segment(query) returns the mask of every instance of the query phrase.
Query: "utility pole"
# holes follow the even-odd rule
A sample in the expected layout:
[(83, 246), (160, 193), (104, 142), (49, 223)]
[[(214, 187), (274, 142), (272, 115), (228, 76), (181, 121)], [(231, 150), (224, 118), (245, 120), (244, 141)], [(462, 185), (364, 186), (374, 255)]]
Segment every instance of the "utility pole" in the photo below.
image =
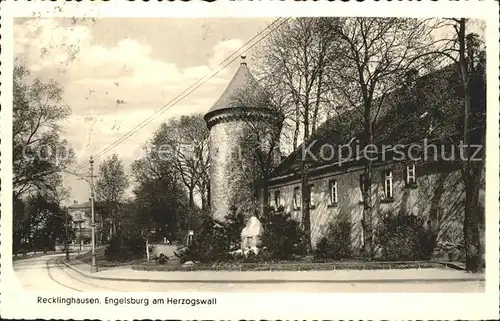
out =
[(79, 236), (80, 234), (79, 241), (80, 245), (79, 246), (79, 252), (83, 251), (82, 250), (82, 221), (79, 221)]
[(89, 272), (97, 272), (96, 260), (95, 237), (96, 228), (95, 222), (94, 201), (94, 184), (93, 180), (94, 176), (93, 171), (93, 165), (94, 161), (92, 156), (90, 156), (90, 177), (91, 199), (91, 217), (92, 239), (92, 256), (91, 271)]
[(68, 240), (69, 236), (68, 227), (68, 213), (66, 210), (65, 217), (65, 257), (66, 261), (68, 261), (70, 260), (69, 249), (69, 244)]

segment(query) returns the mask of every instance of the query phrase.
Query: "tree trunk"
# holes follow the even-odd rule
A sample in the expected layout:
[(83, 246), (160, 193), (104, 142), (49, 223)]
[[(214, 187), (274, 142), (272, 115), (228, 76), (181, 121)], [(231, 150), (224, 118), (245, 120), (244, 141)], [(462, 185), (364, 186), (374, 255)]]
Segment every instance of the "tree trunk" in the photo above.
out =
[(478, 192), (473, 185), (469, 185), (466, 189), (466, 194), (464, 222), (464, 236), (466, 260), (466, 270), (475, 273), (481, 271), (482, 267), (481, 256), (481, 251), (479, 225), (478, 217), (479, 209), (477, 206)]
[(267, 182), (267, 180), (262, 180), (264, 181), (261, 186), (261, 188), (260, 190), (262, 194), (261, 200), (261, 211), (262, 217), (266, 217), (269, 212), (269, 201), (270, 203), (269, 196), (269, 190)]
[[(373, 224), (372, 191), (372, 162), (371, 158), (366, 161), (364, 172), (363, 201), (363, 216), (362, 223), (364, 239), (364, 258), (370, 261), (373, 257), (374, 253), (373, 248)], [(365, 109), (365, 147), (368, 145), (373, 144), (373, 133), (371, 115), (371, 106), (367, 106)]]
[(201, 207), (203, 211), (207, 209), (207, 199), (205, 190), (203, 190), (200, 192), (201, 200)]
[(318, 76), (318, 82), (316, 94), (316, 98), (315, 105), (313, 113), (312, 126), (311, 134), (313, 135), (315, 134), (318, 120), (319, 109), (321, 97), (322, 82), (323, 74), (323, 66), (322, 66)]
[(310, 194), (308, 178), (308, 174), (309, 166), (307, 162), (302, 162), (301, 181), (301, 196), (302, 216), (303, 228), (305, 232), (306, 236), (306, 254), (309, 255), (312, 253), (311, 225), (310, 216)]
[(190, 186), (188, 190), (189, 190), (189, 203), (190, 209), (194, 209), (195, 206), (194, 201), (194, 186)]
[(459, 64), (462, 77), (462, 83), (464, 91), (464, 114), (463, 153), (464, 159), (462, 160), (463, 166), (462, 166), (466, 196), (465, 197), (464, 224), (464, 241), (466, 261), (466, 270), (472, 272), (476, 272), (480, 271), (482, 266), (481, 257), (481, 250), (479, 226), (478, 189), (475, 183), (475, 178), (471, 171), (471, 166), (469, 156), (469, 128), (470, 106), (469, 77), (469, 67), (465, 57), (466, 46), (465, 25), (466, 21), (464, 17), (459, 20), (458, 32), (459, 52)]
[(372, 226), (373, 222), (372, 215), (372, 204), (371, 200), (372, 196), (371, 186), (372, 178), (372, 163), (370, 160), (365, 167), (364, 176), (363, 203), (363, 217), (362, 222), (364, 241), (363, 239), (364, 247), (364, 256), (366, 260), (371, 260), (373, 256), (373, 248), (372, 243), (373, 235)]
[[(312, 253), (311, 234), (310, 209), (310, 195), (308, 177), (309, 166), (309, 162), (306, 158), (306, 155), (302, 155), (303, 158), (301, 164), (301, 181), (302, 217), (303, 227), (306, 234), (306, 254), (309, 255)], [(307, 144), (309, 136), (309, 119), (308, 115), (309, 111), (309, 105), (307, 104), (305, 109), (304, 116), (304, 137), (303, 144)]]
[(207, 203), (209, 209), (211, 205), (211, 190), (210, 181), (208, 178), (207, 183)]
[(295, 150), (298, 146), (298, 140), (300, 129), (300, 107), (299, 102), (296, 102), (295, 113), (295, 127), (293, 137), (293, 149)]

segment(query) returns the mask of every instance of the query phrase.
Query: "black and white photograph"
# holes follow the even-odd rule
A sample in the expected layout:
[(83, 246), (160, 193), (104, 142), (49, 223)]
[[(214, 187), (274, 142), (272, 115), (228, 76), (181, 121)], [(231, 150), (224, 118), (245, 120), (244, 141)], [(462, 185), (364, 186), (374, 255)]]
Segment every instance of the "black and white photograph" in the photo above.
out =
[[(11, 176), (2, 171), (2, 226), (8, 221), (8, 242), (2, 230), (2, 260), (11, 258), (11, 281), (22, 293), (51, 293), (33, 303), (89, 309), (88, 303), (125, 310), (140, 306), (159, 311), (161, 303), (208, 309), (225, 304), (222, 295), (233, 293), (339, 294), (426, 293), (481, 295), (498, 286), (498, 261), (488, 259), (487, 242), (498, 242), (498, 222), (498, 153), (497, 145), (486, 145), (488, 133), (498, 133), (498, 95), (491, 100), (491, 88), (498, 89), (498, 69), (489, 69), (489, 20), (485, 18), (440, 15), (435, 17), (369, 16), (326, 16), (184, 17), (29, 16), (12, 17), (11, 97), (4, 106), (11, 114), (11, 135), (2, 134), (2, 166), (11, 159)], [(186, 293), (185, 298), (161, 297), (161, 293)], [(81, 293), (107, 292), (91, 301)], [(255, 309), (252, 300), (241, 309)], [(120, 292), (138, 292), (124, 296), (112, 296)], [(155, 297), (138, 294), (153, 292)]]

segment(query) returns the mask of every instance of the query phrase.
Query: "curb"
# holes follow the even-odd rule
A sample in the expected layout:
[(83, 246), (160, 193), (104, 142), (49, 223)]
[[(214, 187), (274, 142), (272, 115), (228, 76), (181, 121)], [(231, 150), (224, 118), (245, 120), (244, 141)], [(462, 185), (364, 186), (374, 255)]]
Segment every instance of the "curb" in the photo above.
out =
[(442, 265), (448, 268), (449, 268), (457, 270), (465, 271), (467, 270), (463, 267), (451, 262), (436, 261), (432, 261), (434, 262)]
[(282, 283), (335, 283), (339, 284), (352, 283), (442, 283), (465, 282), (484, 282), (486, 278), (456, 278), (452, 279), (448, 278), (422, 279), (361, 279), (339, 280), (324, 279), (312, 280), (301, 280), (279, 279), (230, 279), (218, 280), (212, 279), (190, 280), (185, 279), (173, 280), (168, 280), (140, 278), (124, 278), (104, 277), (92, 275), (81, 271), (63, 260), (63, 262), (66, 266), (84, 277), (92, 279), (107, 281), (131, 282), (154, 283), (238, 283), (269, 283), (273, 284)]

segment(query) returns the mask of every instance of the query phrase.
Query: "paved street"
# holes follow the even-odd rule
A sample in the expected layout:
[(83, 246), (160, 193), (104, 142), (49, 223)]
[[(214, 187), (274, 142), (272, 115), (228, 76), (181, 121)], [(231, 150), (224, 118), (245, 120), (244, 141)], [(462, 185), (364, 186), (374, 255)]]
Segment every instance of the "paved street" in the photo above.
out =
[[(84, 276), (61, 263), (62, 255), (57, 254), (18, 260), (14, 261), (14, 269), (22, 286), (27, 290), (33, 291), (70, 292), (95, 292), (110, 291), (131, 292), (138, 291), (165, 292), (170, 291), (182, 292), (186, 291), (255, 292), (269, 291), (278, 292), (295, 292), (299, 291), (308, 292), (483, 292), (485, 281), (477, 280), (451, 280), (455, 278), (466, 277), (466, 273), (460, 271), (436, 269), (381, 271), (336, 271), (324, 272), (325, 280), (311, 281), (307, 276), (315, 274), (310, 272), (287, 272), (287, 279), (292, 282), (239, 282), (235, 283), (225, 282), (197, 282), (193, 280), (201, 276), (195, 272), (136, 272), (141, 273), (152, 273), (156, 279), (159, 273), (164, 273), (166, 280), (174, 280), (170, 282), (150, 282), (99, 280)], [(205, 274), (216, 273), (218, 279), (233, 279), (236, 272), (205, 272)], [(276, 279), (279, 272), (249, 272), (259, 274), (261, 279)], [(114, 271), (103, 271), (96, 274), (101, 277), (124, 273), (122, 269)], [(195, 282), (176, 282), (174, 276), (180, 280), (190, 278)], [(406, 281), (393, 281), (387, 276), (392, 274), (397, 279), (406, 279)], [(382, 274), (386, 275), (378, 282), (372, 280)], [(372, 278), (370, 282), (363, 281), (363, 275), (365, 280)], [(442, 281), (428, 281), (434, 278)], [(418, 280), (408, 281), (409, 277)]]

